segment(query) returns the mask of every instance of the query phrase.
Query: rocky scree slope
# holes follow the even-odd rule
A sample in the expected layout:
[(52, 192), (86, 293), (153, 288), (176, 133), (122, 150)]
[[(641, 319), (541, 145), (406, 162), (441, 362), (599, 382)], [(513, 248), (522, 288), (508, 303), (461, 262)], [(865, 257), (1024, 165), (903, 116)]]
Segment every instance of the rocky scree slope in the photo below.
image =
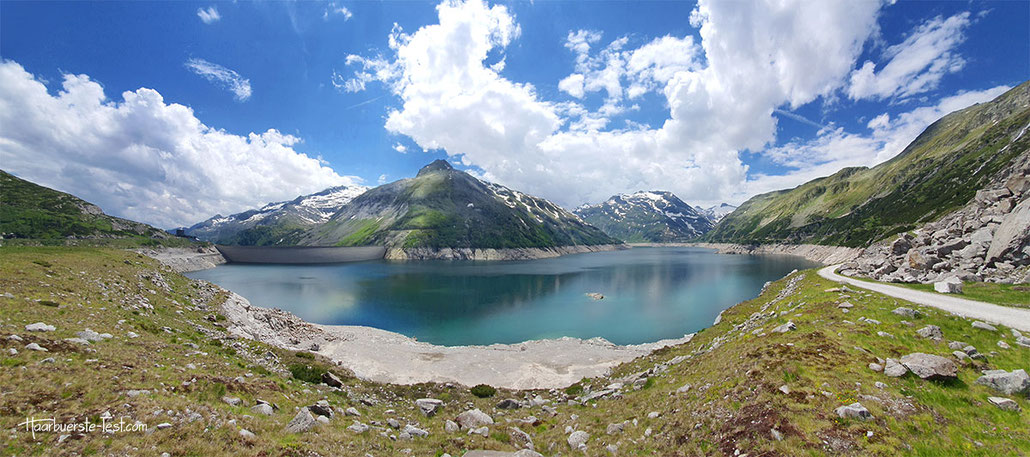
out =
[(694, 239), (712, 229), (713, 222), (695, 208), (687, 204), (669, 191), (640, 191), (632, 194), (615, 195), (603, 203), (579, 208), (574, 212), (586, 222), (599, 228), (610, 236), (628, 242), (680, 242)]
[(1003, 169), (1030, 147), (1030, 135), (1025, 135), (1030, 119), (1030, 82), (1025, 82), (993, 100), (951, 113), (932, 124), (896, 157), (873, 168), (846, 168), (828, 177), (817, 179), (790, 190), (777, 191), (753, 197), (724, 219), (705, 237), (705, 241), (739, 243), (805, 243), (860, 247), (938, 219), (965, 205)]
[(295, 237), (308, 227), (325, 222), (343, 206), (368, 189), (366, 186), (334, 186), (317, 193), (300, 196), (291, 201), (270, 203), (260, 208), (226, 216), (218, 215), (187, 228), (186, 233), (199, 239), (220, 244), (264, 245), (275, 244), (291, 244)]
[(955, 278), (964, 282), (1030, 283), (1030, 152), (1024, 143), (1012, 142), (1024, 146), (1022, 154), (993, 178), (991, 182), (976, 194), (974, 199), (963, 208), (918, 229), (868, 247), (857, 259), (844, 265), (840, 274), (865, 276), (882, 281), (912, 283), (930, 283)]
[(454, 169), (446, 161), (438, 160), (421, 169), (415, 178), (406, 179), (376, 187), (355, 198), (325, 223), (310, 228), (298, 238), (298, 245), (346, 246), (383, 245), (394, 251), (415, 251), (489, 249), (523, 249), (620, 244), (616, 240), (555, 204), (499, 185), (482, 181), (464, 172)]
[(69, 194), (38, 185), (0, 170), (0, 236), (7, 239), (59, 240), (80, 239), (130, 239), (143, 243), (157, 244), (175, 238), (161, 230), (145, 224), (107, 215), (97, 206)]

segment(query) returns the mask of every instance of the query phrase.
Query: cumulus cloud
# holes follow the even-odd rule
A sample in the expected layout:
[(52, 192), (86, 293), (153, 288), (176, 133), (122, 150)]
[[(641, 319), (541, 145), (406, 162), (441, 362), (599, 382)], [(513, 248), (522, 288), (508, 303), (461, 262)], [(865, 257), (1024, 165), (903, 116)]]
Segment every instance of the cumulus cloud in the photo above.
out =
[(198, 8), (197, 13), (198, 17), (206, 24), (211, 24), (220, 20), (221, 18), (216, 6), (210, 6), (207, 8)]
[[(480, 0), (446, 1), (437, 7), (439, 22), (408, 34), (396, 27), (389, 37), (390, 53), (368, 57), (350, 56), (347, 63), (356, 66), (353, 87), (359, 90), (371, 81), (380, 81), (402, 100), (401, 106), (387, 114), (386, 127), (390, 132), (409, 136), (423, 149), (442, 149), (467, 165), (480, 167), (484, 177), (552, 199), (568, 207), (601, 200), (614, 193), (654, 188), (670, 189), (689, 201), (714, 202), (734, 196), (746, 179), (747, 169), (737, 154), (743, 149), (760, 150), (775, 139), (777, 107), (798, 107), (842, 88), (865, 42), (875, 31), (880, 2), (802, 1), (700, 2), (690, 21), (700, 29), (701, 44), (688, 37), (665, 36), (634, 47), (628, 37), (617, 37), (603, 45), (601, 32), (586, 30), (570, 31), (565, 43), (575, 59), (575, 72), (559, 82), (562, 91), (578, 99), (591, 92), (603, 92), (606, 98), (602, 107), (591, 111), (576, 101), (542, 100), (533, 85), (509, 80), (496, 73), (486, 61), (491, 52), (500, 52), (520, 35), (516, 20), (504, 6), (491, 6)], [(629, 124), (630, 128), (612, 128), (611, 117), (636, 108), (625, 102), (652, 90), (668, 102), (669, 117), (658, 129)]]
[(212, 63), (200, 58), (191, 58), (184, 64), (188, 69), (198, 75), (212, 82), (219, 84), (234, 94), (236, 101), (245, 101), (250, 98), (252, 91), (249, 79), (243, 78), (239, 73), (217, 64)]
[(396, 143), (393, 147), (394, 150), (404, 155), (407, 151), (407, 147), (404, 145), (400, 143)]
[(998, 86), (984, 90), (961, 92), (941, 99), (934, 105), (916, 108), (893, 117), (886, 113), (875, 117), (867, 123), (868, 133), (850, 133), (839, 127), (829, 126), (822, 129), (814, 139), (806, 141), (794, 141), (779, 147), (769, 149), (764, 153), (776, 163), (791, 168), (790, 172), (779, 175), (759, 175), (751, 176), (746, 186), (742, 186), (741, 197), (774, 190), (794, 187), (815, 178), (829, 175), (844, 167), (863, 166), (873, 166), (895, 157), (932, 123), (950, 113), (975, 104), (989, 101), (1009, 90), (1010, 86)]
[(322, 18), (328, 20), (331, 15), (339, 15), (343, 17), (345, 21), (353, 17), (353, 13), (347, 8), (345, 6), (339, 5), (335, 2), (330, 2), (327, 6), (325, 10)]
[(935, 89), (942, 78), (947, 74), (956, 72), (963, 68), (965, 60), (953, 50), (965, 40), (964, 31), (971, 23), (970, 12), (964, 12), (947, 18), (937, 17), (921, 25), (901, 43), (888, 47), (884, 53), (884, 58), (889, 60), (878, 72), (874, 63), (868, 60), (859, 68), (852, 72), (848, 94), (851, 99), (883, 99), (893, 97), (906, 97)]
[(144, 88), (122, 93), (120, 101), (108, 99), (102, 86), (85, 75), (65, 74), (58, 93), (51, 95), (44, 84), (14, 61), (0, 62), (0, 162), (5, 170), (37, 183), (71, 193), (95, 203), (115, 215), (166, 227), (192, 224), (218, 213), (226, 214), (318, 191), (334, 185), (357, 184), (358, 178), (337, 175), (331, 168), (293, 149), (300, 139), (274, 130), (240, 136), (203, 124), (187, 106), (166, 102), (156, 90)]

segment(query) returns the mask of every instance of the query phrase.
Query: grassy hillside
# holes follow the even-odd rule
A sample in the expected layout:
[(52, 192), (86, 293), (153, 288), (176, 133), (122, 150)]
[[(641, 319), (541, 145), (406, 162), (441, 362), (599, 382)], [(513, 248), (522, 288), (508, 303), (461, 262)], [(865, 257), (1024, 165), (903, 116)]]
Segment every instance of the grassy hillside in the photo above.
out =
[(189, 244), (186, 240), (178, 239), (149, 225), (105, 215), (99, 207), (71, 195), (41, 186), (0, 170), (0, 233), (9, 245), (14, 238), (15, 245), (20, 242), (43, 243), (81, 243), (85, 240), (91, 240), (98, 244), (126, 247), (166, 244)]
[[(4, 310), (0, 332), (0, 426), (6, 430), (1, 455), (248, 455), (287, 456), (336, 455), (461, 455), (469, 449), (514, 450), (527, 436), (544, 455), (571, 455), (566, 427), (589, 433), (587, 455), (607, 455), (607, 445), (626, 456), (731, 455), (964, 456), (1030, 455), (1030, 400), (1011, 396), (1024, 411), (1003, 411), (987, 403), (986, 397), (998, 394), (974, 382), (982, 369), (1013, 369), (1030, 367), (1030, 349), (1015, 345), (1008, 328), (993, 332), (972, 328), (967, 320), (871, 293), (829, 290), (835, 286), (809, 270), (771, 284), (761, 296), (725, 311), (720, 323), (699, 333), (690, 343), (669, 348), (619, 367), (607, 378), (587, 379), (567, 389), (548, 391), (499, 391), (491, 398), (477, 398), (466, 387), (429, 384), (410, 386), (377, 385), (349, 377), (315, 354), (285, 351), (229, 336), (217, 309), (226, 294), (162, 268), (150, 259), (114, 249), (0, 248), (0, 305)], [(952, 339), (976, 346), (987, 358), (961, 364), (958, 381), (947, 383), (925, 381), (911, 375), (893, 379), (866, 367), (878, 357), (895, 357), (917, 351), (948, 356)], [(17, 425), (29, 417), (56, 417), (63, 423), (100, 419), (107, 412), (117, 421), (147, 423), (150, 432), (88, 433), (63, 439), (57, 433), (38, 433), (35, 439)], [(299, 408), (324, 399), (338, 411), (330, 421), (300, 434), (283, 430)], [(495, 419), (485, 436), (445, 430), (445, 421), (475, 406)], [(570, 404), (586, 390), (596, 392), (625, 376), (640, 380), (635, 390), (628, 379), (618, 395)], [(524, 399), (540, 395), (554, 414), (538, 406), (503, 411), (494, 406), (504, 398)], [(859, 401), (874, 415), (871, 421), (837, 418), (834, 408)], [(413, 400), (425, 397), (443, 399), (443, 408), (430, 419), (418, 412)], [(387, 423), (391, 420), (425, 429), (429, 435), (405, 440)], [(64, 340), (87, 328), (113, 336), (87, 345)], [(306, 381), (332, 370), (345, 381), (342, 390)], [(915, 331), (928, 323), (940, 326), (946, 340), (937, 342), (917, 337)], [(279, 407), (268, 416), (250, 410), (259, 398)], [(923, 316), (908, 319), (890, 312), (900, 305), (920, 310)], [(40, 321), (57, 328), (48, 332), (27, 332), (24, 327)], [(360, 434), (346, 428), (357, 420), (374, 428)], [(769, 331), (791, 320), (798, 329), (783, 334)], [(855, 305), (846, 315), (836, 305), (845, 300)], [(46, 347), (48, 352), (26, 350), (30, 342)], [(345, 417), (345, 408), (354, 408), (361, 416)], [(878, 320), (876, 325), (858, 322), (859, 316)], [(237, 406), (224, 402), (223, 396), (241, 400)], [(1011, 348), (1001, 349), (996, 342), (1006, 340)]]
[(793, 189), (768, 193), (753, 197), (719, 223), (704, 239), (714, 242), (759, 243), (812, 243), (856, 247), (913, 228), (922, 223), (934, 220), (966, 204), (991, 177), (1020, 154), (1030, 153), (1030, 135), (1023, 134), (1030, 123), (1030, 82), (1026, 82), (988, 103), (976, 105), (947, 115), (930, 126), (898, 156), (873, 168), (847, 168), (831, 176), (811, 181)]
[(479, 180), (464, 172), (456, 170), (442, 160), (424, 167), (415, 178), (402, 180), (372, 189), (357, 197), (324, 224), (311, 229), (301, 236), (300, 244), (349, 246), (374, 245), (402, 248), (513, 248), (611, 244), (619, 242), (551, 202)]

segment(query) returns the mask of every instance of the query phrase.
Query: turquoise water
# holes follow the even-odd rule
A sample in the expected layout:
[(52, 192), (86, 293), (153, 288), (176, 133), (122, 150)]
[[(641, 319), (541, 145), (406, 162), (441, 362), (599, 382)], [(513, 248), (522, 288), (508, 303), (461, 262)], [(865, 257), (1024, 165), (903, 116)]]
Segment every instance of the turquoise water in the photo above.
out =
[[(794, 269), (810, 268), (819, 265), (797, 257), (724, 255), (701, 249), (660, 247), (582, 254), (542, 260), (495, 262), (449, 261), (377, 261), (332, 265), (253, 265), (231, 264), (188, 274), (193, 278), (207, 280), (241, 294), (255, 305), (285, 309), (308, 321), (323, 324), (363, 325), (401, 333), (432, 344), (449, 345), (507, 343), (566, 336), (583, 338), (602, 337), (616, 344), (635, 344), (682, 336), (710, 325), (719, 312), (739, 302), (756, 297), (765, 282), (781, 278)], [(585, 295), (593, 291), (604, 295), (604, 300), (595, 300)]]

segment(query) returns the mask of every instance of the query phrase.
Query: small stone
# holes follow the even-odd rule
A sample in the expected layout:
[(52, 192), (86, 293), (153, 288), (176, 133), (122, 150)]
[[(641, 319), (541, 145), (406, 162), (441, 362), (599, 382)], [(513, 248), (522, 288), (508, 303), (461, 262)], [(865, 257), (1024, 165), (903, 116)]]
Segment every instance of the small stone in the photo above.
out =
[(151, 391), (147, 390), (130, 390), (126, 391), (126, 396), (130, 397), (130, 398), (139, 396), (144, 395), (149, 395)]
[(980, 321), (975, 321), (972, 323), (972, 327), (975, 328), (990, 331), (997, 331), (997, 328), (990, 324)]
[(284, 430), (288, 433), (299, 433), (307, 431), (314, 427), (317, 422), (311, 412), (306, 407), (300, 409), (298, 413), (288, 424)]
[(916, 332), (921, 337), (935, 340), (939, 340), (943, 338), (943, 334), (941, 330), (938, 326), (934, 325), (927, 325)]
[(1010, 349), (1010, 346), (1004, 341), (999, 340), (997, 343), (998, 346), (1003, 349)]
[(127, 337), (131, 339), (137, 338), (140, 336), (136, 333), (131, 331), (126, 333)]
[(649, 412), (647, 416), (650, 419), (654, 419), (659, 417), (660, 415), (660, 413), (656, 411), (651, 411), (653, 412)]
[(359, 417), (361, 416), (360, 412), (357, 409), (353, 407), (350, 407), (346, 408), (345, 413), (346, 416)]
[(344, 386), (343, 382), (335, 375), (331, 372), (327, 372), (322, 375), (321, 382), (331, 387), (340, 388)]
[(426, 417), (431, 417), (443, 406), (443, 401), (438, 399), (427, 398), (416, 399), (415, 403), (416, 405)]
[(274, 408), (269, 404), (265, 403), (261, 403), (252, 407), (251, 411), (257, 414), (267, 415), (269, 416), (274, 414)]
[(495, 407), (498, 409), (517, 409), (522, 406), (516, 400), (510, 399), (504, 399), (498, 403)]
[(786, 333), (793, 330), (796, 330), (796, 325), (792, 321), (788, 321), (788, 322), (777, 327), (772, 330), (772, 332), (779, 333)]
[(1011, 399), (1002, 397), (995, 397), (991, 396), (993, 397), (988, 397), (988, 401), (1000, 409), (1004, 410), (1015, 411), (1019, 411), (1020, 409), (1018, 403)]
[(362, 434), (368, 431), (370, 427), (369, 426), (358, 421), (354, 421), (352, 425), (348, 426), (346, 429), (354, 433), (358, 434)]
[(239, 398), (235, 397), (224, 396), (220, 399), (231, 406), (237, 406), (241, 404), (241, 400)]
[(958, 359), (961, 361), (969, 360), (970, 359), (969, 355), (962, 351), (953, 351), (953, 355)]
[(172, 427), (172, 424), (168, 423), (169, 422), (165, 422), (157, 425), (157, 429), (162, 430), (167, 429)]
[(620, 433), (624, 431), (626, 424), (624, 423), (612, 423), (607, 426), (606, 431), (607, 435), (612, 435)]
[(789, 395), (791, 391), (789, 387), (786, 385), (781, 385), (778, 389), (780, 392), (786, 395)]
[(893, 338), (895, 337), (891, 334), (887, 332), (882, 331), (878, 331), (877, 334), (878, 336), (886, 338)]
[(777, 429), (774, 428), (770, 430), (770, 433), (773, 439), (777, 441), (782, 441), (784, 437), (782, 433), (777, 430)]
[(870, 412), (863, 406), (857, 402), (849, 405), (838, 407), (835, 411), (838, 416), (842, 418), (855, 418), (861, 420), (870, 420), (873, 418)]
[(411, 425), (406, 425), (403, 430), (403, 432), (408, 434), (411, 436), (425, 437), (429, 435), (428, 431), (415, 427)]
[(878, 372), (882, 372), (884, 368), (881, 364), (877, 363), (869, 363), (868, 366), (872, 371)]
[(54, 331), (57, 329), (53, 325), (49, 325), (42, 322), (36, 322), (38, 323), (29, 324), (25, 326), (25, 331), (36, 332), (45, 332)]
[(967, 343), (959, 341), (953, 341), (948, 344), (948, 345), (950, 349), (955, 350), (963, 350), (967, 345), (968, 347)]
[(900, 377), (908, 372), (908, 368), (895, 359), (887, 358), (885, 363), (884, 370), (884, 374), (890, 377)]
[(586, 442), (589, 440), (589, 433), (582, 431), (573, 431), (567, 439), (568, 445), (573, 449), (579, 449), (585, 447)]
[(255, 438), (255, 434), (246, 429), (242, 429), (239, 431), (239, 435), (246, 440), (251, 440)]
[(448, 419), (445, 423), (444, 428), (445, 432), (449, 433), (453, 433), (458, 432), (460, 428), (456, 422), (449, 420)]
[(895, 314), (903, 317), (912, 318), (916, 318), (920, 316), (919, 312), (910, 308), (904, 307), (898, 307), (891, 312)]
[(489, 428), (486, 426), (482, 426), (482, 427), (471, 429), (468, 432), (469, 435), (476, 434), (486, 437), (489, 436)]
[(492, 418), (478, 409), (473, 409), (462, 413), (457, 416), (456, 420), (461, 429), (470, 429), (485, 425), (493, 425), (494, 423)]
[(31, 343), (27, 345), (26, 344), (25, 349), (30, 350), (43, 352), (47, 352), (49, 351), (45, 348), (36, 343)]

